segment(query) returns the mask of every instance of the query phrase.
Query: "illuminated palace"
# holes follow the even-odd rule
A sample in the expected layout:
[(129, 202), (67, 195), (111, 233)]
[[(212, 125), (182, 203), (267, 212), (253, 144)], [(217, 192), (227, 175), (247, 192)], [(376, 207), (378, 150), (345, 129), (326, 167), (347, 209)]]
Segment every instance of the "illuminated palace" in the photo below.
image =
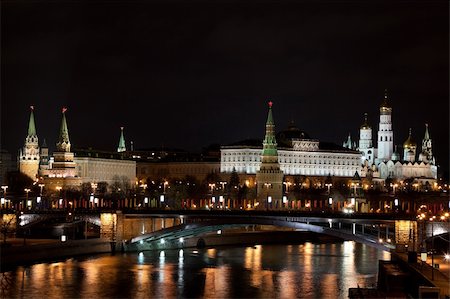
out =
[(122, 127), (117, 153), (86, 150), (71, 151), (71, 145), (66, 117), (66, 107), (62, 111), (62, 117), (58, 140), (56, 144), (56, 149), (51, 157), (45, 141), (39, 146), (34, 116), (34, 107), (31, 107), (30, 117), (28, 125), (28, 132), (24, 146), (19, 152), (18, 159), (19, 170), (33, 180), (42, 179), (48, 189), (67, 188), (79, 188), (82, 183), (92, 183), (105, 182), (109, 184), (120, 182), (134, 185), (136, 173), (136, 162), (125, 159), (121, 153), (126, 150)]
[(361, 160), (362, 168), (360, 172), (361, 177), (369, 177), (379, 181), (383, 181), (388, 178), (400, 180), (404, 180), (408, 179), (422, 186), (431, 185), (435, 183), (437, 178), (437, 168), (435, 160), (432, 150), (432, 140), (430, 136), (427, 123), (425, 126), (425, 131), (420, 150), (416, 143), (413, 139), (411, 129), (409, 131), (409, 135), (407, 139), (403, 144), (403, 153), (398, 152), (396, 145), (394, 148), (394, 136), (391, 119), (392, 113), (392, 109), (386, 92), (383, 100), (380, 106), (380, 116), (377, 143), (377, 148), (374, 147), (372, 137), (372, 128), (368, 122), (366, 113), (364, 117), (364, 123), (360, 126), (359, 146), (352, 142), (350, 136), (343, 145), (348, 148), (358, 150), (361, 154)]
[[(326, 176), (327, 175), (352, 178), (356, 171), (360, 172), (361, 155), (358, 151), (342, 147), (331, 143), (323, 142), (311, 138), (304, 132), (291, 123), (287, 130), (277, 133), (274, 139), (274, 146), (277, 150), (277, 162), (279, 163), (280, 169), (285, 175)], [(262, 160), (263, 148), (261, 141), (249, 140), (221, 147), (221, 163), (220, 168), (221, 172), (230, 173), (234, 170), (239, 173), (248, 174), (256, 174), (260, 169)], [(269, 106), (269, 113), (268, 122), (274, 125), (272, 114), (272, 108)]]
[[(222, 173), (230, 173), (234, 171), (242, 175), (246, 174), (249, 179), (254, 175), (257, 187), (257, 197), (261, 208), (270, 203), (280, 207), (282, 195), (283, 176), (290, 176), (323, 177), (318, 181), (323, 181), (327, 176), (341, 177), (350, 179), (361, 170), (361, 155), (358, 151), (310, 138), (306, 133), (296, 127), (291, 123), (287, 130), (275, 134), (275, 125), (272, 113), (272, 104), (270, 101), (264, 141), (248, 140), (230, 145), (221, 147), (221, 158), (220, 169)], [(270, 202), (263, 202), (269, 198)]]

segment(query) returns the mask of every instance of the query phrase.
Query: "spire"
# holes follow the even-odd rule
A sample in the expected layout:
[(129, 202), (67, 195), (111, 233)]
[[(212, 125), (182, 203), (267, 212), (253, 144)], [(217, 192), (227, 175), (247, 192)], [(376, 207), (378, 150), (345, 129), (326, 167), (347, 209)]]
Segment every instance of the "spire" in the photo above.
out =
[(37, 136), (35, 124), (34, 117), (34, 106), (30, 106), (30, 115), (28, 129), (28, 137), (35, 136)]
[(269, 125), (274, 125), (274, 123), (272, 113), (272, 108), (273, 102), (271, 101), (268, 102), (269, 109), (266, 125), (266, 126)]
[(123, 131), (124, 127), (120, 127), (121, 131), (120, 139), (119, 140), (119, 144), (117, 150), (117, 152), (122, 152), (126, 151), (125, 139), (123, 133)]
[(426, 140), (430, 139), (429, 133), (428, 130), (428, 125), (426, 122), (425, 127), (426, 127), (425, 131), (424, 140)]
[(46, 140), (44, 137), (43, 142), (41, 146), (41, 148), (47, 148)]
[(70, 152), (70, 145), (69, 134), (66, 120), (65, 113), (67, 110), (67, 108), (63, 106), (62, 111), (62, 120), (61, 124), (59, 137), (57, 145), (57, 150), (60, 151), (66, 152)]
[(277, 149), (277, 145), (275, 137), (275, 125), (273, 120), (272, 109), (273, 102), (269, 101), (268, 105), (269, 109), (266, 124), (266, 129), (265, 138), (263, 142), (263, 157), (266, 156), (270, 156), (275, 157), (276, 161), (278, 160), (277, 155), (278, 157)]

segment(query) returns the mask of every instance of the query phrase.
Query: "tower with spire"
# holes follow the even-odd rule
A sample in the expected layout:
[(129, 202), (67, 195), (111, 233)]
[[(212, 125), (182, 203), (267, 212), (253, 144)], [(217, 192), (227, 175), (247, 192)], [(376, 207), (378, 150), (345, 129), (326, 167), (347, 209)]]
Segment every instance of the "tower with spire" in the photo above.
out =
[(34, 180), (36, 179), (38, 174), (40, 157), (39, 152), (39, 146), (34, 117), (34, 107), (30, 105), (30, 117), (29, 119), (27, 136), (23, 147), (19, 152), (18, 159), (19, 171)]
[(126, 151), (126, 145), (124, 136), (123, 131), (124, 127), (120, 127), (121, 131), (119, 142), (118, 149), (117, 147), (117, 152), (122, 152)]
[(56, 144), (56, 150), (53, 154), (54, 158), (51, 169), (49, 171), (49, 176), (58, 177), (76, 177), (76, 166), (74, 162), (74, 154), (70, 150), (71, 146), (66, 118), (66, 114), (67, 108), (62, 108), (62, 118), (58, 141)]
[(393, 141), (392, 118), (391, 120), (392, 112), (392, 108), (388, 100), (387, 91), (386, 89), (384, 99), (380, 107), (380, 118), (378, 136), (378, 145), (377, 152), (378, 162), (386, 161), (390, 160), (393, 152)]
[(277, 143), (275, 136), (275, 126), (272, 113), (273, 102), (268, 103), (269, 109), (266, 124), (265, 137), (263, 143), (263, 149), (262, 151), (260, 169), (256, 172), (257, 192), (257, 198), (259, 205), (259, 209), (266, 209), (280, 207), (282, 206), (282, 191), (283, 171), (281, 171), (278, 159)]
[(430, 137), (428, 129), (428, 124), (425, 124), (425, 132), (424, 137), (422, 141), (422, 150), (420, 154), (419, 155), (419, 161), (432, 164), (434, 165), (435, 163), (435, 159), (432, 152), (432, 140)]

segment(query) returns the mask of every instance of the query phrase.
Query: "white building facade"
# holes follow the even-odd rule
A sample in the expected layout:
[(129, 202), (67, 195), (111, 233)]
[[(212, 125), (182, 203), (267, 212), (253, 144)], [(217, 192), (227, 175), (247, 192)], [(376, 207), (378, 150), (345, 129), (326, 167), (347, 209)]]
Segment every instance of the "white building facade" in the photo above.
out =
[(82, 183), (99, 182), (105, 182), (110, 185), (119, 181), (122, 182), (126, 181), (131, 185), (135, 184), (136, 176), (136, 162), (129, 160), (110, 159), (91, 157), (75, 157), (74, 161), (76, 165), (78, 174), (82, 181)]
[[(291, 148), (282, 147), (278, 148), (278, 162), (282, 171), (286, 175), (325, 176), (332, 175), (330, 176), (351, 177), (361, 170), (361, 153), (353, 150), (343, 149), (324, 149), (319, 147), (319, 141), (311, 139), (293, 139)], [(253, 146), (223, 146), (221, 149), (221, 172), (230, 173), (235, 169), (238, 173), (255, 174), (260, 169), (262, 150), (262, 145), (260, 148)]]

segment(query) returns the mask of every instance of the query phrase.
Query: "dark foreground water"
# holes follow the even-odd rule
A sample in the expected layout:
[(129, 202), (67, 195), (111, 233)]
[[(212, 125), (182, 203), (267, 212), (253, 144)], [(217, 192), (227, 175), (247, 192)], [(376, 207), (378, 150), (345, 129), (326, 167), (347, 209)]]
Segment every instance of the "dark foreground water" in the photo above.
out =
[(131, 254), (101, 255), (90, 257), (68, 259), (61, 262), (36, 264), (28, 267), (21, 267), (9, 272), (1, 273), (1, 296), (5, 298), (160, 298), (187, 297), (232, 298), (348, 298), (348, 288), (353, 287), (371, 287), (376, 286), (378, 259), (390, 260), (390, 254), (352, 241), (342, 243), (322, 244), (307, 243), (296, 245), (259, 245), (252, 247), (225, 247), (199, 250), (193, 249), (156, 251)]

